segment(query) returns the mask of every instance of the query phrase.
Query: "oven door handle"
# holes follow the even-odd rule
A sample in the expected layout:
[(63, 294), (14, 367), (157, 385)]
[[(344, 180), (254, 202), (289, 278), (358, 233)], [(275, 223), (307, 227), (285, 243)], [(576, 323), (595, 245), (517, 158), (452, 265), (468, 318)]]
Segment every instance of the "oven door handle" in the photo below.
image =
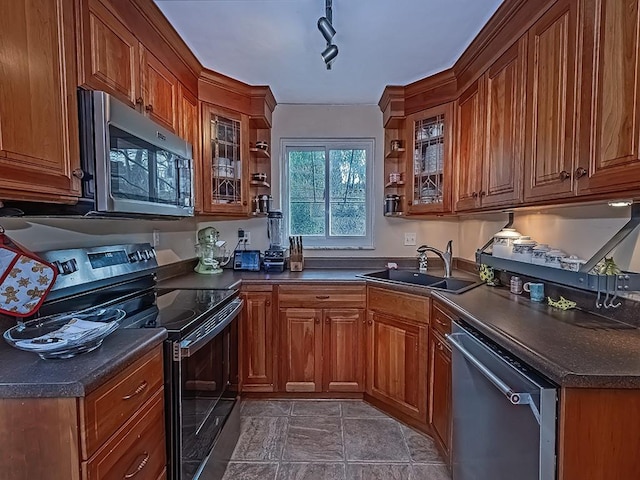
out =
[(470, 352), (455, 338), (467, 336), (463, 333), (455, 333), (453, 334), (447, 334), (446, 337), (450, 345), (458, 351), (474, 366), (514, 405), (529, 405), (538, 423), (541, 424), (541, 418), (539, 410), (530, 394), (525, 392), (515, 392), (512, 388), (493, 372)]
[[(224, 319), (220, 321), (214, 321), (214, 318), (207, 321), (193, 333), (187, 336), (179, 342), (180, 354), (180, 358), (190, 357), (209, 342), (213, 338), (221, 332), (237, 317), (244, 305), (244, 301), (237, 297), (224, 307), (222, 312), (226, 311)], [(209, 321), (212, 325), (208, 325)]]

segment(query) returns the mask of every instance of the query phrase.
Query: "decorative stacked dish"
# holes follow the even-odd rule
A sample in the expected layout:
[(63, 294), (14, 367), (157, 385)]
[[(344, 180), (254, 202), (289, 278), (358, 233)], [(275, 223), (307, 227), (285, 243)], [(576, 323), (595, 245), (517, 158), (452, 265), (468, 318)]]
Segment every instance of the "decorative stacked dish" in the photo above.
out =
[(4, 338), (13, 347), (26, 351), (37, 353), (43, 359), (54, 359), (70, 358), (81, 353), (92, 351), (99, 347), (107, 336), (116, 330), (126, 315), (125, 311), (119, 309), (99, 308), (93, 308), (85, 311), (73, 312), (34, 319), (17, 325), (4, 332)]

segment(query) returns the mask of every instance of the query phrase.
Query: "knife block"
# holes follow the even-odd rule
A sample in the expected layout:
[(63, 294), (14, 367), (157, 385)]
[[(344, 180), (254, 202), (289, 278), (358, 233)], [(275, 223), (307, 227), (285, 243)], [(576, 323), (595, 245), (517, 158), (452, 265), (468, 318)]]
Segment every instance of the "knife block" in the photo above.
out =
[(295, 254), (290, 257), (290, 261), (289, 265), (290, 267), (290, 271), (295, 272), (299, 272), (303, 270), (304, 262), (304, 258), (302, 254)]

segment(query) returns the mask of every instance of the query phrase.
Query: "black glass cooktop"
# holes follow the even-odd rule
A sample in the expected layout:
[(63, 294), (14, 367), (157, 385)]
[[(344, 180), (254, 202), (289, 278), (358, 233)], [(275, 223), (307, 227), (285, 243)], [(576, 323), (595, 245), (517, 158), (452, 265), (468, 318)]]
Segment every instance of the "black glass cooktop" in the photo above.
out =
[(163, 327), (170, 333), (178, 333), (183, 334), (188, 333), (200, 323), (204, 317), (214, 313), (232, 298), (237, 296), (237, 290), (193, 290), (157, 289), (157, 305), (159, 312), (154, 326)]

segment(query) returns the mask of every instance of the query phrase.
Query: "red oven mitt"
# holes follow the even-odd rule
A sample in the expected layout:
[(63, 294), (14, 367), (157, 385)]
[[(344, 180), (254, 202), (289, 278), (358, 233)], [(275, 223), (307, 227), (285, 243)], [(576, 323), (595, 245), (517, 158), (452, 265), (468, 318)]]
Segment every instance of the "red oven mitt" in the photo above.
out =
[(34, 254), (11, 239), (4, 233), (4, 229), (0, 225), (0, 314), (22, 317), (31, 316), (39, 309), (55, 282), (57, 275), (57, 269), (50, 264), (40, 259)]

